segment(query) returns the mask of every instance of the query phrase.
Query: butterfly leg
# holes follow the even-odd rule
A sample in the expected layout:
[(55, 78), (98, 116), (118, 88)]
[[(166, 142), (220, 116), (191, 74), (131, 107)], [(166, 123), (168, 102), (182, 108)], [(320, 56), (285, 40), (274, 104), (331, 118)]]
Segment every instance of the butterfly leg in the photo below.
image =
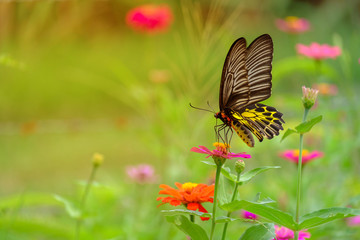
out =
[[(232, 128), (228, 127), (230, 128), (226, 129), (226, 131), (224, 130), (225, 137), (226, 141), (225, 143), (229, 144), (229, 146), (232, 138), (233, 132)], [(231, 130), (231, 134), (229, 139), (228, 140), (228, 135)]]
[(220, 137), (221, 139), (221, 141), (225, 142), (225, 141), (221, 135), (221, 131), (223, 131), (226, 127), (226, 125), (224, 124), (220, 124), (218, 125), (217, 125), (214, 127), (217, 138), (217, 142), (220, 142)]

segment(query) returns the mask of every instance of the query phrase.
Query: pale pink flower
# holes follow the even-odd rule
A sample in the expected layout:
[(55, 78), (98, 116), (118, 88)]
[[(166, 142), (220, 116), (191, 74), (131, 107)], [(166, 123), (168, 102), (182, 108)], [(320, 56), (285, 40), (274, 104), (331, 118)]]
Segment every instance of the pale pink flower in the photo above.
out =
[(315, 84), (314, 83), (313, 88), (319, 90), (319, 93), (322, 95), (329, 96), (333, 96), (337, 95), (338, 91), (338, 87), (334, 84), (322, 83), (318, 83), (320, 84)]
[(171, 10), (169, 6), (165, 5), (156, 5), (151, 4), (139, 6), (129, 11), (126, 16), (126, 22), (129, 26), (138, 31), (148, 33), (156, 33), (163, 32), (167, 30), (171, 24), (173, 20), (173, 15)]
[[(276, 225), (275, 226), (275, 230), (276, 238), (278, 240), (285, 240), (294, 239), (294, 232), (291, 230), (285, 227), (280, 227)], [(306, 238), (310, 238), (310, 233), (301, 231), (299, 233), (298, 240), (306, 240)], [(275, 238), (273, 239), (274, 240), (275, 240)]]
[(243, 218), (248, 219), (257, 220), (258, 218), (259, 217), (255, 214), (244, 210), (242, 210), (241, 214)]
[(335, 59), (337, 57), (341, 54), (341, 49), (337, 46), (330, 46), (326, 44), (321, 45), (317, 43), (312, 43), (308, 46), (301, 44), (297, 44), (296, 47), (298, 54), (317, 60), (328, 59), (326, 58), (331, 58)]
[[(302, 163), (303, 165), (315, 159), (319, 158), (323, 156), (323, 153), (319, 151), (314, 151), (310, 152), (307, 150), (303, 150), (302, 153)], [(298, 162), (299, 154), (299, 150), (287, 150), (281, 153), (280, 152), (280, 156), (287, 160), (288, 160), (297, 164)]]
[(310, 22), (305, 19), (292, 16), (289, 16), (284, 19), (277, 19), (275, 23), (279, 30), (280, 30), (287, 33), (293, 34), (297, 34), (305, 32), (309, 30), (310, 28)]
[(244, 153), (231, 153), (227, 150), (231, 147), (227, 144), (219, 143), (214, 143), (214, 146), (217, 148), (213, 150), (210, 150), (204, 146), (199, 146), (199, 148), (195, 147), (191, 148), (191, 151), (194, 152), (206, 154), (208, 154), (207, 158), (211, 156), (211, 157), (215, 157), (227, 159), (240, 158), (251, 158), (251, 155)]
[(133, 166), (129, 166), (126, 168), (126, 172), (129, 177), (134, 181), (141, 184), (149, 183), (153, 183), (154, 182), (156, 178), (154, 169), (151, 165), (145, 164), (139, 164), (141, 165)]
[(360, 226), (360, 216), (353, 216), (355, 217), (346, 218), (347, 225), (350, 226)]

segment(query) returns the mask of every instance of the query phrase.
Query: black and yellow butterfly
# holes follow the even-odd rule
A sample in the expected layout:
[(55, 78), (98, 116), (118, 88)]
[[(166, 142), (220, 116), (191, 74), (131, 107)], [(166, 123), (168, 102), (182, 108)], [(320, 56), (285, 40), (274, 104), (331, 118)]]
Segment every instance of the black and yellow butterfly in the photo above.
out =
[(227, 142), (227, 134), (230, 130), (234, 129), (242, 140), (250, 147), (253, 147), (255, 143), (251, 132), (258, 138), (261, 143), (264, 137), (270, 139), (279, 134), (279, 130), (283, 130), (282, 123), (285, 123), (282, 117), (283, 114), (279, 112), (273, 107), (258, 103), (271, 96), (272, 78), (271, 72), (272, 68), (273, 48), (273, 43), (271, 38), (267, 33), (257, 38), (246, 48), (246, 40), (242, 38), (237, 39), (231, 47), (226, 57), (222, 73), (219, 101), (220, 112), (216, 113), (215, 117), (221, 119), (223, 123), (217, 126), (218, 139), (220, 135), (220, 131), (224, 130)]

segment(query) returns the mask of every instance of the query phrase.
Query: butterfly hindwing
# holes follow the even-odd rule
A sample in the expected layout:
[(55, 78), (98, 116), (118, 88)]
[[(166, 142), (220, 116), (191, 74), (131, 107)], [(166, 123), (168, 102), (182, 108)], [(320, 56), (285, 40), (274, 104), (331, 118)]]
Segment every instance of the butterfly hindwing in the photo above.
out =
[(244, 109), (240, 112), (232, 111), (231, 114), (233, 119), (243, 125), (248, 129), (258, 138), (260, 142), (263, 140), (263, 137), (270, 139), (278, 135), (280, 130), (283, 130), (282, 124), (284, 121), (282, 118), (282, 113), (279, 112), (273, 107), (262, 104), (257, 103), (249, 106)]

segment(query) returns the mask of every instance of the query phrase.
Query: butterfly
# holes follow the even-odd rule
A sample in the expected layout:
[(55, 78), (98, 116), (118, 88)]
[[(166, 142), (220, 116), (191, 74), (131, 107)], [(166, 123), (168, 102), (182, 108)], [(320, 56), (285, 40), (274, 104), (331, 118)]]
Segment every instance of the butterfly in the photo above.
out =
[(272, 78), (271, 69), (272, 71), (273, 43), (271, 38), (267, 33), (256, 38), (247, 48), (245, 38), (238, 38), (232, 45), (227, 55), (223, 68), (220, 87), (219, 102), (220, 111), (215, 114), (215, 118), (222, 120), (222, 124), (215, 126), (218, 138), (221, 137), (220, 132), (224, 130), (226, 141), (228, 143), (227, 136), (228, 132), (234, 130), (237, 134), (249, 147), (253, 147), (255, 143), (253, 135), (262, 143), (264, 137), (271, 140), (275, 135), (279, 135), (279, 131), (283, 130), (282, 123), (285, 123), (282, 117), (283, 114), (279, 112), (273, 107), (258, 103), (271, 97)]

